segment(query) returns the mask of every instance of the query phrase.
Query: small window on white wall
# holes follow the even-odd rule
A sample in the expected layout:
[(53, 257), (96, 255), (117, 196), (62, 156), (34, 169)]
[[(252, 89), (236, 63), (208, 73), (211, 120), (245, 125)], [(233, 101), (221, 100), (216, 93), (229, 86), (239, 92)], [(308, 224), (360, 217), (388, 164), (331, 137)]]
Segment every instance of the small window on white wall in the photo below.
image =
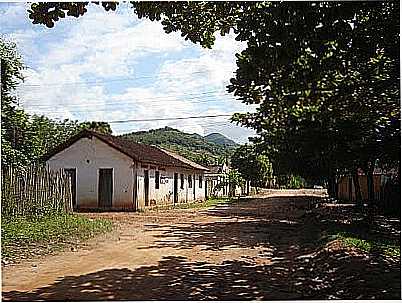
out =
[(199, 188), (202, 188), (202, 175), (199, 175)]

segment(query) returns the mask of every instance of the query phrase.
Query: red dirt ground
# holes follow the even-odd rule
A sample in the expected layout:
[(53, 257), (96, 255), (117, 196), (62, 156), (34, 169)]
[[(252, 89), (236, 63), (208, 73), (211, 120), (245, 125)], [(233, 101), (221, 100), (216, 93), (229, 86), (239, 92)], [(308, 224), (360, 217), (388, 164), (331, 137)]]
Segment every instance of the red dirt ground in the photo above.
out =
[[(345, 206), (315, 205), (322, 198), (295, 191), (278, 193), (243, 199), (229, 205), (221, 205), (208, 209), (153, 211), (142, 213), (101, 213), (85, 214), (90, 217), (104, 217), (113, 220), (116, 227), (113, 232), (93, 239), (76, 250), (43, 257), (3, 268), (2, 277), (2, 297), (4, 301), (121, 300), (276, 300), (319, 299), (399, 299), (401, 295), (400, 288), (400, 258), (392, 259), (376, 254), (365, 254), (355, 249), (346, 248), (340, 241), (322, 241), (331, 230), (350, 230), (359, 227), (351, 207)], [(389, 220), (385, 234), (391, 236), (390, 229), (397, 237), (400, 230), (400, 220)]]

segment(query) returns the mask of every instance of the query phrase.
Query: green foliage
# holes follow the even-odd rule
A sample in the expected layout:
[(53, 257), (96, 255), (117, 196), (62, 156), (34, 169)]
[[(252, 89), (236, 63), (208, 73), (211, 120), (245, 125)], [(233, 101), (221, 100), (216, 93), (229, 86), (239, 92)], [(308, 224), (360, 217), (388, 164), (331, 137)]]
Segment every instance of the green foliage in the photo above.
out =
[(101, 122), (93, 121), (89, 122), (83, 122), (79, 124), (79, 128), (83, 129), (87, 129), (91, 130), (104, 134), (110, 135), (112, 134), (112, 130), (110, 124), (106, 122)]
[[(87, 11), (86, 7), (88, 4), (88, 2), (73, 2), (47, 3), (43, 2), (41, 3), (33, 3), (30, 10), (28, 10), (29, 18), (32, 19), (34, 24), (44, 24), (50, 28), (54, 27), (54, 23), (60, 19), (69, 16), (78, 17), (84, 15)], [(106, 11), (112, 10), (112, 11), (116, 10), (118, 3), (114, 2), (102, 2), (101, 4)], [(99, 2), (91, 2), (95, 4), (99, 4)]]
[(24, 78), (22, 72), (25, 68), (21, 56), (18, 51), (16, 44), (10, 41), (5, 40), (4, 38), (0, 37), (0, 47), (1, 69), (1, 93), (2, 107), (6, 104), (15, 103), (17, 99), (12, 94), (18, 85)]
[(241, 174), (240, 173), (237, 169), (231, 169), (228, 174), (228, 181), (230, 186), (234, 188), (235, 188), (238, 186), (243, 186), (245, 181)]
[(15, 90), (17, 86), (23, 79), (22, 73), (25, 67), (23, 64), (22, 59), (18, 52), (16, 44), (6, 40), (0, 37), (1, 78), (1, 135), (2, 157), (2, 165), (6, 165), (10, 163), (18, 163), (23, 165), (28, 162), (28, 160), (24, 153), (24, 148), (22, 144), (26, 136), (25, 137), (24, 131), (28, 122), (28, 117), (23, 110), (17, 108), (17, 99), (15, 95)]
[(125, 134), (121, 137), (140, 143), (159, 146), (168, 149), (177, 153), (201, 165), (212, 165), (223, 159), (228, 158), (232, 152), (232, 148), (225, 145), (209, 142), (203, 137), (197, 134), (189, 134), (166, 126), (165, 128), (155, 129), (147, 131), (142, 131)]
[(156, 211), (166, 210), (173, 209), (201, 209), (208, 208), (216, 206), (220, 204), (226, 204), (231, 203), (234, 201), (228, 198), (209, 198), (209, 199), (200, 203), (195, 202), (193, 203), (185, 203), (172, 205), (164, 206), (157, 207), (146, 211), (151, 211), (149, 212)]
[(234, 192), (236, 188), (237, 187), (241, 187), (245, 186), (245, 180), (241, 174), (237, 169), (232, 168), (226, 176), (224, 181), (218, 182), (212, 190), (212, 196), (213, 196), (223, 188), (227, 186), (229, 186), (229, 196), (235, 196)]
[(238, 144), (232, 140), (226, 137), (219, 133), (212, 133), (207, 135), (203, 138), (209, 142), (214, 143), (228, 147), (234, 147), (238, 146)]
[[(181, 31), (184, 38), (195, 43), (199, 43), (205, 47), (211, 48), (215, 40), (214, 32), (218, 31), (223, 35), (229, 33), (230, 29), (236, 24), (237, 16), (242, 13), (249, 4), (231, 2), (141, 2), (132, 1), (131, 3), (134, 13), (140, 18), (147, 18), (153, 21), (156, 20), (161, 22), (166, 33)], [(88, 2), (80, 3), (41, 3), (33, 3), (28, 11), (29, 17), (34, 24), (43, 24), (50, 28), (60, 19), (69, 16), (78, 17), (84, 15), (87, 11)], [(118, 3), (108, 2), (101, 2), (106, 11), (116, 10)]]
[(305, 187), (306, 186), (306, 182), (305, 181), (302, 177), (295, 175), (280, 175), (282, 176), (278, 176), (277, 181), (278, 179), (278, 186), (279, 184), (280, 188), (293, 189), (300, 189)]
[(33, 115), (30, 119), (30, 123), (27, 128), (26, 132), (29, 136), (31, 140), (26, 141), (28, 157), (33, 161), (37, 161), (42, 156), (52, 150), (58, 145), (77, 133), (80, 129), (80, 125), (77, 121), (73, 121), (66, 119), (62, 121), (53, 120), (44, 116)]
[(341, 240), (344, 244), (348, 246), (357, 248), (363, 251), (368, 253), (373, 252), (379, 252), (385, 255), (395, 257), (400, 257), (400, 245), (396, 243), (389, 242), (384, 240), (362, 239), (356, 235), (352, 234), (343, 233), (339, 233), (335, 236)]
[(400, 151), (399, 52), (399, 5), (395, 2), (373, 2), (369, 3), (337, 2), (306, 3), (276, 2), (264, 8), (252, 8), (253, 14), (245, 14), (238, 25), (238, 38), (248, 42), (248, 48), (237, 56), (238, 71), (228, 88), (246, 104), (258, 104), (256, 114), (235, 115), (234, 120), (257, 130), (260, 137), (258, 141), (268, 151), (277, 171), (285, 174), (292, 173), (315, 179), (359, 167), (369, 169), (378, 158), (384, 163), (397, 163)]
[(244, 179), (249, 180), (255, 185), (263, 187), (273, 178), (273, 172), (271, 163), (266, 155), (257, 151), (256, 146), (252, 145), (245, 144), (237, 148), (231, 158), (231, 163), (234, 168), (241, 174)]
[(98, 233), (110, 231), (112, 227), (112, 222), (102, 219), (89, 219), (83, 216), (79, 215), (63, 214), (65, 215), (53, 215), (36, 218), (17, 217), (9, 218), (2, 218), (1, 229), (1, 233), (2, 257), (8, 258), (20, 253), (19, 251), (29, 249), (36, 245), (47, 245), (56, 246), (65, 242), (77, 239), (86, 239)]

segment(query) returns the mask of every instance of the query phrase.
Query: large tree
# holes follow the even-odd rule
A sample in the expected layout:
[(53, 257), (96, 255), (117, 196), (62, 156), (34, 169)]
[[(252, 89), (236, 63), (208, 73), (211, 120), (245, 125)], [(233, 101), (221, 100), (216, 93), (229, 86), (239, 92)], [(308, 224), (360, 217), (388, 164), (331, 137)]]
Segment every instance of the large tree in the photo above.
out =
[(271, 181), (273, 176), (272, 165), (268, 158), (266, 154), (257, 152), (255, 145), (244, 144), (236, 149), (233, 154), (231, 158), (231, 164), (241, 175), (245, 180), (251, 181), (254, 186), (265, 187), (269, 181)]
[(17, 108), (17, 104), (18, 100), (15, 94), (15, 90), (18, 85), (23, 79), (22, 71), (25, 68), (21, 57), (18, 52), (16, 44), (0, 37), (1, 80), (1, 142), (2, 164), (7, 165), (13, 163), (25, 164), (28, 160), (25, 154), (23, 142), (28, 121), (28, 117), (23, 110)]
[[(237, 55), (237, 70), (234, 78), (230, 80), (228, 90), (246, 104), (259, 104), (256, 113), (234, 115), (233, 120), (243, 125), (254, 128), (259, 135), (258, 144), (268, 151), (277, 168), (312, 178), (327, 177), (329, 184), (336, 184), (336, 176), (347, 171), (356, 173), (358, 167), (362, 167), (367, 173), (371, 199), (373, 199), (372, 175), (375, 164), (399, 166), (400, 145), (399, 2), (378, 2), (131, 2), (134, 11), (138, 17), (161, 21), (166, 32), (180, 31), (185, 38), (206, 47), (212, 47), (215, 34), (219, 32), (223, 35), (233, 29), (237, 40), (247, 42), (247, 48)], [(39, 3), (31, 5), (30, 16), (34, 23), (42, 23), (51, 28), (57, 20), (66, 15), (79, 16), (85, 14), (88, 3), (80, 4)], [(115, 9), (116, 5), (103, 3), (106, 10)], [(331, 193), (335, 195), (337, 189), (330, 185)]]

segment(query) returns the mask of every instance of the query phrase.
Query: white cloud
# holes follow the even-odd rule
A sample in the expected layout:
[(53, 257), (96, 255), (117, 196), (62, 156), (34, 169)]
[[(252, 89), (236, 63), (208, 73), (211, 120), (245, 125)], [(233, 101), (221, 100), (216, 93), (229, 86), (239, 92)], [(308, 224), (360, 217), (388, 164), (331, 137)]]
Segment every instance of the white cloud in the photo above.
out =
[(166, 35), (159, 23), (150, 21), (145, 19), (137, 22), (133, 22), (134, 17), (129, 15), (126, 10), (121, 13), (105, 13), (102, 8), (92, 6), (90, 11), (86, 15), (72, 23), (65, 38), (61, 43), (52, 46), (47, 56), (42, 59), (41, 66), (52, 68), (59, 65), (74, 64), (76, 74), (106, 78), (120, 76), (126, 76), (132, 74), (132, 66), (140, 57), (157, 53), (162, 53), (182, 50), (186, 42), (181, 38), (179, 34)]
[[(30, 111), (36, 113), (40, 112), (52, 116), (61, 116), (77, 112), (77, 106), (96, 103), (96, 113), (88, 106), (87, 119), (110, 117), (112, 113), (101, 114), (102, 107), (98, 104), (105, 104), (108, 100), (113, 99), (113, 95), (105, 93), (103, 88), (95, 87), (91, 84), (86, 85), (85, 82), (88, 76), (95, 79), (113, 78), (130, 75), (134, 66), (134, 61), (146, 55), (181, 50), (184, 46), (183, 40), (176, 35), (166, 36), (160, 24), (145, 20), (137, 23), (132, 23), (133, 17), (126, 14), (108, 14), (106, 19), (106, 14), (101, 8), (94, 11), (75, 21), (69, 29), (57, 28), (58, 23), (54, 29), (54, 35), (60, 39), (57, 35), (65, 36), (63, 40), (58, 42), (47, 45), (49, 51), (45, 51), (45, 47), (37, 46), (44, 52), (40, 57), (38, 68), (29, 68), (25, 73), (26, 80), (19, 90), (19, 94), (25, 107)], [(19, 30), (8, 35), (9, 37), (20, 35), (28, 38), (33, 29)], [(30, 43), (34, 44), (36, 36), (19, 42), (25, 47)], [(70, 83), (79, 83), (74, 86)], [(74, 116), (82, 116), (80, 113)], [(48, 29), (43, 30), (48, 33)], [(81, 107), (79, 111), (83, 111)]]
[[(8, 35), (17, 40), (25, 50), (30, 50), (31, 60), (39, 63), (26, 71), (26, 82), (19, 91), (23, 105), (30, 113), (44, 114), (53, 118), (62, 118), (111, 121), (120, 120), (168, 118), (214, 114), (224, 114), (239, 111), (244, 112), (252, 108), (242, 104), (226, 93), (226, 85), (236, 69), (234, 53), (241, 51), (246, 45), (236, 41), (233, 36), (218, 37), (213, 49), (203, 49), (182, 38), (179, 33), (165, 34), (160, 23), (147, 20), (136, 20), (127, 9), (116, 13), (105, 13), (103, 9), (93, 5), (85, 16), (61, 21), (51, 30), (37, 25), (15, 30)], [(244, 141), (252, 132), (229, 123), (226, 118), (212, 118), (208, 119), (112, 124), (113, 131), (119, 133), (130, 131), (168, 126), (175, 127), (187, 132), (205, 135), (211, 132), (218, 131), (236, 140)], [(126, 77), (130, 78), (143, 77), (144, 81), (128, 83), (133, 87), (128, 87), (120, 82), (107, 82)], [(160, 62), (148, 70), (157, 70), (154, 78), (144, 75), (144, 63), (152, 64), (154, 60)], [(11, 16), (19, 16), (23, 7), (13, 8)]]

